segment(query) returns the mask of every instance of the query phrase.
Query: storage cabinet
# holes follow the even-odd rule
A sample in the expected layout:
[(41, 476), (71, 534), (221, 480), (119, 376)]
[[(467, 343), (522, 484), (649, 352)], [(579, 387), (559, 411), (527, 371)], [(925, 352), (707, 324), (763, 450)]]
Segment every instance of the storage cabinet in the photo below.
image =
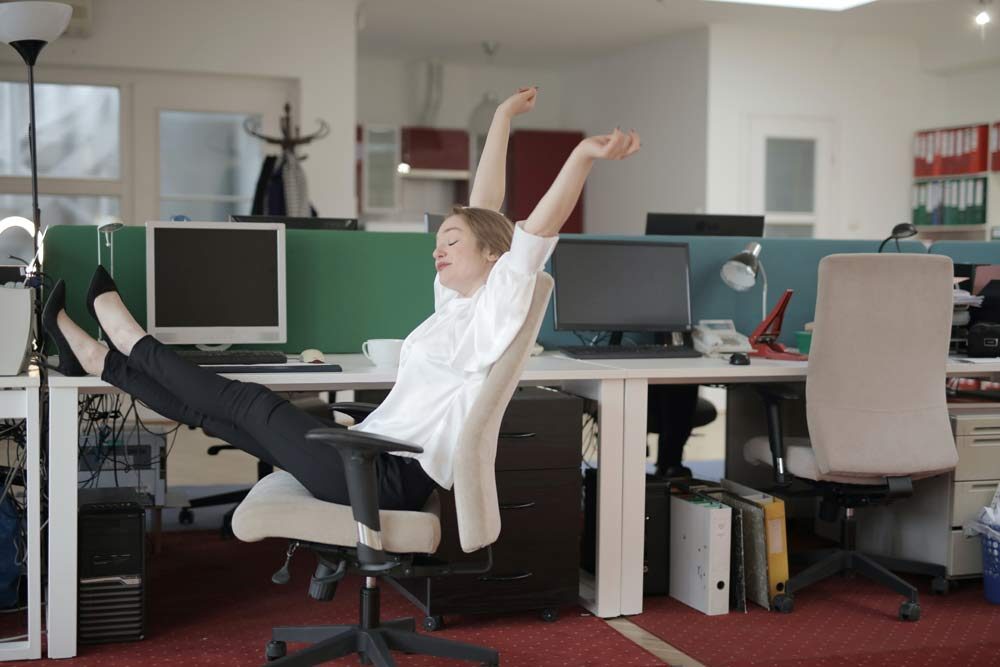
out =
[(881, 508), (858, 510), (858, 545), (860, 550), (882, 555), (933, 563), (944, 567), (946, 578), (957, 578), (982, 575), (981, 542), (979, 536), (965, 537), (962, 526), (975, 518), (982, 507), (990, 502), (1000, 480), (1000, 406), (979, 404), (953, 405), (950, 409), (953, 433), (959, 458), (956, 469), (951, 473), (914, 482), (914, 496)]
[(402, 127), (401, 132), (401, 153), (402, 161), (410, 166), (410, 178), (422, 171), (440, 172), (455, 172), (454, 177), (468, 178), (469, 163), (470, 157), (468, 132), (460, 129), (448, 129), (425, 127)]
[[(572, 151), (584, 137), (583, 133), (574, 131), (515, 130), (510, 137), (508, 152), (507, 202), (506, 209), (508, 217), (514, 221), (526, 219), (553, 182)], [(583, 193), (561, 231), (565, 233), (583, 233)]]
[[(496, 477), (501, 519), (501, 533), (493, 548), (494, 568), (486, 574), (404, 579), (395, 581), (396, 586), (426, 613), (425, 629), (439, 628), (444, 614), (487, 613), (540, 609), (547, 620), (554, 620), (558, 607), (575, 602), (578, 596), (581, 477), (582, 399), (553, 390), (527, 387), (517, 389), (501, 424), (496, 463)], [(442, 539), (435, 558), (450, 562), (485, 563), (485, 549), (468, 555), (460, 547), (452, 492), (440, 492)]]

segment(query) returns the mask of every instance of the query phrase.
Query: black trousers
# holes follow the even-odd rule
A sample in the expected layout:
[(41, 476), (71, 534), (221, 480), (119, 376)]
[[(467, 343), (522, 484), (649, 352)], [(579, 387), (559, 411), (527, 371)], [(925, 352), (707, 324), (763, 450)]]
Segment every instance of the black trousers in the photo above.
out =
[[(332, 445), (304, 438), (309, 430), (330, 425), (292, 405), (289, 401), (260, 385), (227, 379), (183, 359), (151, 336), (145, 336), (136, 343), (129, 357), (115, 351), (108, 351), (101, 378), (130, 394), (161, 415), (190, 426), (200, 427), (207, 433), (291, 474), (318, 499), (339, 504), (349, 504), (343, 460)], [(380, 509), (420, 510), (436, 486), (415, 459), (383, 454), (377, 460)]]
[(660, 471), (665, 471), (668, 467), (681, 465), (683, 449), (692, 432), (695, 409), (698, 401), (698, 385), (651, 385), (648, 389), (647, 418), (649, 432), (658, 432), (658, 445), (657, 466)]

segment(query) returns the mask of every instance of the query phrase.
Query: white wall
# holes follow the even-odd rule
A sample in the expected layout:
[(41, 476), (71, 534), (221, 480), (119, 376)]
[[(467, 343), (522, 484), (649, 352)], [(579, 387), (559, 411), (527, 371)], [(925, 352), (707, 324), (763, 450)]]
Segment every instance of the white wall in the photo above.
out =
[(616, 54), (567, 69), (563, 89), (563, 108), (567, 126), (579, 128), (590, 134), (607, 132), (616, 126), (639, 129), (643, 149), (628, 161), (596, 164), (585, 188), (585, 232), (643, 234), (646, 212), (697, 212), (705, 209), (708, 69), (708, 30), (697, 30), (669, 36), (625, 50)]
[[(310, 128), (315, 118), (324, 118), (331, 126), (330, 136), (309, 147), (309, 160), (304, 163), (312, 201), (324, 215), (354, 215), (355, 88), (356, 58), (354, 15), (356, 0), (214, 0), (210, 3), (199, 0), (94, 0), (92, 35), (84, 38), (64, 37), (45, 48), (39, 61), (37, 78), (44, 80), (44, 66), (152, 70), (298, 79), (301, 99), (297, 100), (304, 130)], [(0, 62), (19, 62), (13, 49), (0, 49)]]
[(920, 69), (917, 49), (914, 43), (878, 35), (846, 37), (814, 33), (773, 32), (754, 28), (718, 25), (711, 27), (708, 142), (708, 212), (749, 212), (749, 118), (753, 115), (779, 116), (832, 119), (835, 125), (833, 182), (836, 217), (827, 237), (882, 238), (894, 223), (910, 219), (911, 146), (925, 79)]
[[(482, 66), (442, 62), (442, 100), (437, 116), (430, 125), (445, 128), (467, 128), (471, 113), (488, 90), (501, 100), (522, 86), (537, 85), (540, 89), (540, 97), (532, 114), (515, 118), (514, 127), (549, 129), (562, 128), (562, 80), (558, 71), (537, 68)], [(418, 123), (418, 111), (424, 95), (419, 82), (425, 80), (424, 62), (359, 56), (357, 84), (358, 121), (366, 124), (413, 125)]]
[(918, 129), (924, 129), (965, 124), (1000, 122), (1000, 66), (926, 75), (922, 88), (917, 117)]

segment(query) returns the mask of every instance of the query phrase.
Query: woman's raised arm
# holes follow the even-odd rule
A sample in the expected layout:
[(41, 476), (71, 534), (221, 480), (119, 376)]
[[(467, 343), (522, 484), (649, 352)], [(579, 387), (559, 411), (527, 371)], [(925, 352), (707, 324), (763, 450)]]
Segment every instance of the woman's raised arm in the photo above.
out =
[(504, 202), (507, 147), (512, 117), (533, 110), (538, 91), (537, 87), (521, 88), (499, 105), (492, 121), (477, 169), (470, 199), (470, 206), (498, 211)]

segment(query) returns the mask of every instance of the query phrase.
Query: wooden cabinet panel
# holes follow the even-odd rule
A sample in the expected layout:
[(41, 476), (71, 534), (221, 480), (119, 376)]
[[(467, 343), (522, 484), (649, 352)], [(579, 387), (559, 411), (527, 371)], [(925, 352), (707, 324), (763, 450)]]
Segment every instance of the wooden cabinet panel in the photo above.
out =
[(401, 160), (410, 165), (411, 169), (458, 170), (469, 170), (469, 137), (467, 131), (458, 129), (445, 129), (425, 127), (403, 127), (401, 133)]

